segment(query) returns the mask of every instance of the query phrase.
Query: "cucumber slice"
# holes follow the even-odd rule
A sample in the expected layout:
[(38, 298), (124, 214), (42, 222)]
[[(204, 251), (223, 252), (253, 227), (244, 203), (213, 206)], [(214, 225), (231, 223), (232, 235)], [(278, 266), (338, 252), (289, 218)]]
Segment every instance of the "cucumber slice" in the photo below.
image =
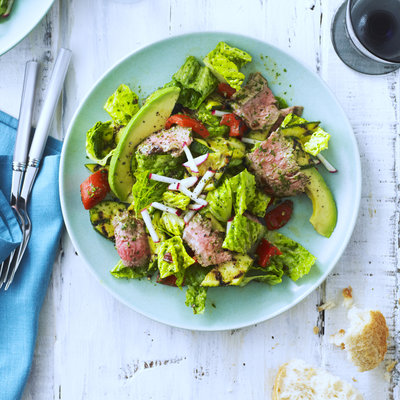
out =
[(319, 121), (316, 121), (312, 122), (308, 122), (299, 124), (295, 124), (281, 128), (281, 133), (285, 136), (291, 137), (295, 137), (300, 139), (306, 136), (308, 136), (312, 135), (314, 129), (315, 129), (319, 126), (320, 122)]
[(112, 224), (112, 220), (117, 214), (122, 212), (126, 210), (126, 206), (125, 204), (113, 201), (103, 201), (98, 204), (89, 210), (90, 220), (94, 229), (103, 236), (109, 240), (115, 241), (114, 232), (114, 228)]

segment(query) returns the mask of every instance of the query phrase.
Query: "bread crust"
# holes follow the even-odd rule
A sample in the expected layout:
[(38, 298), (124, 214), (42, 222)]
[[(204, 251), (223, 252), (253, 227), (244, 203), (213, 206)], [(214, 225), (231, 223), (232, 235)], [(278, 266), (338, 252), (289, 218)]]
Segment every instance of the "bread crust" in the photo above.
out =
[(283, 381), (286, 375), (286, 368), (288, 364), (289, 363), (284, 363), (279, 369), (277, 375), (275, 379), (272, 396), (272, 400), (280, 400), (280, 394)]
[(387, 340), (389, 333), (385, 318), (380, 311), (374, 311), (370, 310), (370, 322), (366, 324), (362, 332), (358, 335), (347, 338), (346, 343), (346, 349), (350, 354), (351, 360), (358, 368), (360, 372), (371, 370), (379, 365), (383, 360), (387, 350)]

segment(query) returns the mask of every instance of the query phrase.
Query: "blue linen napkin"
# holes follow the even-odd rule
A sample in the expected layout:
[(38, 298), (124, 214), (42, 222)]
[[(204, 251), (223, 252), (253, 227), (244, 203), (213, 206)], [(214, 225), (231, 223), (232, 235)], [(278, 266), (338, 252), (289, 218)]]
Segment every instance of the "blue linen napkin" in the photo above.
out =
[[(21, 398), (30, 369), (37, 335), (39, 313), (45, 296), (58, 246), (63, 225), (63, 221), (59, 202), (58, 181), (59, 160), (62, 142), (49, 137), (40, 169), (28, 203), (28, 211), (32, 221), (32, 234), (22, 262), (16, 274), (12, 284), (7, 291), (0, 290), (0, 400), (12, 400)], [(18, 121), (4, 113), (0, 112), (0, 190), (6, 197), (10, 193), (12, 168), (12, 157), (16, 131)], [(13, 239), (18, 242), (18, 238)]]

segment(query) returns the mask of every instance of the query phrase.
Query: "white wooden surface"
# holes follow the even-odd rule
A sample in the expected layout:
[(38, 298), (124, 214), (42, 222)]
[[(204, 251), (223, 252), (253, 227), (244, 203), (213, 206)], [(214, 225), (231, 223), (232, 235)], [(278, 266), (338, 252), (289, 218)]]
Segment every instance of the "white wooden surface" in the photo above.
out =
[[(63, 97), (54, 125), (53, 135), (62, 138), (79, 102), (97, 79), (119, 59), (137, 48), (168, 36), (192, 31), (223, 30), (245, 34), (269, 41), (300, 59), (324, 79), (335, 93), (351, 120), (360, 148), (363, 172), (363, 188), (359, 219), (347, 250), (326, 282), (292, 310), (269, 321), (241, 330), (212, 333), (199, 333), (173, 328), (151, 321), (118, 302), (101, 287), (75, 252), (68, 237), (65, 233), (40, 319), (39, 334), (30, 378), (23, 396), (23, 400), (74, 399), (270, 399), (273, 380), (279, 365), (296, 356), (327, 369), (355, 384), (368, 400), (400, 399), (399, 374), (395, 369), (390, 383), (384, 379), (384, 364), (372, 372), (360, 373), (346, 361), (344, 352), (329, 344), (329, 335), (347, 325), (343, 306), (319, 314), (316, 306), (328, 299), (341, 304), (341, 290), (351, 284), (357, 305), (381, 310), (387, 318), (391, 336), (387, 360), (399, 357), (398, 271), (399, 171), (399, 73), (377, 77), (365, 76), (351, 71), (338, 60), (330, 41), (331, 18), (342, 0), (56, 0), (48, 15), (26, 39), (0, 59), (0, 109), (17, 117), (25, 61), (35, 56), (45, 65), (40, 86), (44, 90), (57, 48), (63, 46), (70, 48), (74, 54)], [(314, 326), (320, 326), (320, 335), (313, 334)]]

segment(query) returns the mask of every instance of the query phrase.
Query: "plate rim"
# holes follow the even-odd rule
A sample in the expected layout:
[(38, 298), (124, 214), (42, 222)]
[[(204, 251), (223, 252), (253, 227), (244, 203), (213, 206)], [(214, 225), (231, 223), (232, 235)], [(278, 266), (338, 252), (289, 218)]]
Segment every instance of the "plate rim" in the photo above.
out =
[[(9, 51), (11, 50), (21, 42), (32, 32), (43, 19), (46, 16), (50, 9), (54, 4), (55, 0), (50, 0), (49, 4), (44, 7), (43, 12), (43, 13), (36, 22), (34, 22), (32, 26), (26, 31), (20, 35), (17, 35), (15, 40), (12, 40), (9, 45), (5, 46), (2, 48), (0, 48), (0, 56), (1, 56), (5, 54)], [(12, 11), (9, 17), (6, 18), (12, 18)], [(6, 23), (6, 21), (3, 22)]]
[[(354, 231), (360, 209), (362, 181), (361, 164), (360, 154), (358, 144), (353, 128), (347, 115), (336, 96), (325, 81), (315, 72), (295, 56), (265, 40), (261, 40), (250, 35), (245, 35), (227, 31), (214, 30), (198, 32), (194, 31), (176, 35), (172, 35), (160, 40), (153, 41), (138, 48), (118, 60), (101, 75), (92, 86), (79, 104), (70, 121), (64, 140), (64, 143), (68, 141), (72, 131), (73, 126), (87, 100), (107, 76), (116, 68), (123, 63), (129, 58), (149, 47), (167, 42), (173, 39), (178, 39), (186, 37), (213, 34), (229, 35), (252, 40), (269, 46), (279, 52), (292, 59), (313, 75), (331, 96), (336, 105), (342, 112), (355, 150), (354, 154), (356, 161), (356, 165), (351, 166), (354, 170), (357, 182), (355, 197), (354, 209), (351, 218), (348, 222), (349, 228), (343, 238), (330, 267), (303, 293), (297, 297), (293, 301), (271, 313), (267, 317), (257, 318), (225, 327), (202, 326), (188, 327), (180, 323), (168, 321), (168, 318), (157, 317), (148, 312), (142, 310), (133, 305), (126, 300), (117, 292), (105, 285), (92, 267), (83, 252), (80, 251), (80, 247), (77, 240), (75, 240), (72, 228), (68, 220), (64, 218), (64, 222), (70, 239), (74, 247), (97, 280), (110, 294), (123, 304), (142, 315), (155, 321), (177, 328), (193, 331), (199, 331), (214, 332), (245, 328), (260, 323), (268, 321), (289, 310), (302, 301), (324, 282), (335, 267), (337, 263), (342, 256), (347, 246)], [(63, 217), (64, 217), (66, 206), (63, 185), (63, 180), (65, 157), (65, 146), (63, 146), (60, 162), (59, 179), (59, 184), (60, 200)]]

